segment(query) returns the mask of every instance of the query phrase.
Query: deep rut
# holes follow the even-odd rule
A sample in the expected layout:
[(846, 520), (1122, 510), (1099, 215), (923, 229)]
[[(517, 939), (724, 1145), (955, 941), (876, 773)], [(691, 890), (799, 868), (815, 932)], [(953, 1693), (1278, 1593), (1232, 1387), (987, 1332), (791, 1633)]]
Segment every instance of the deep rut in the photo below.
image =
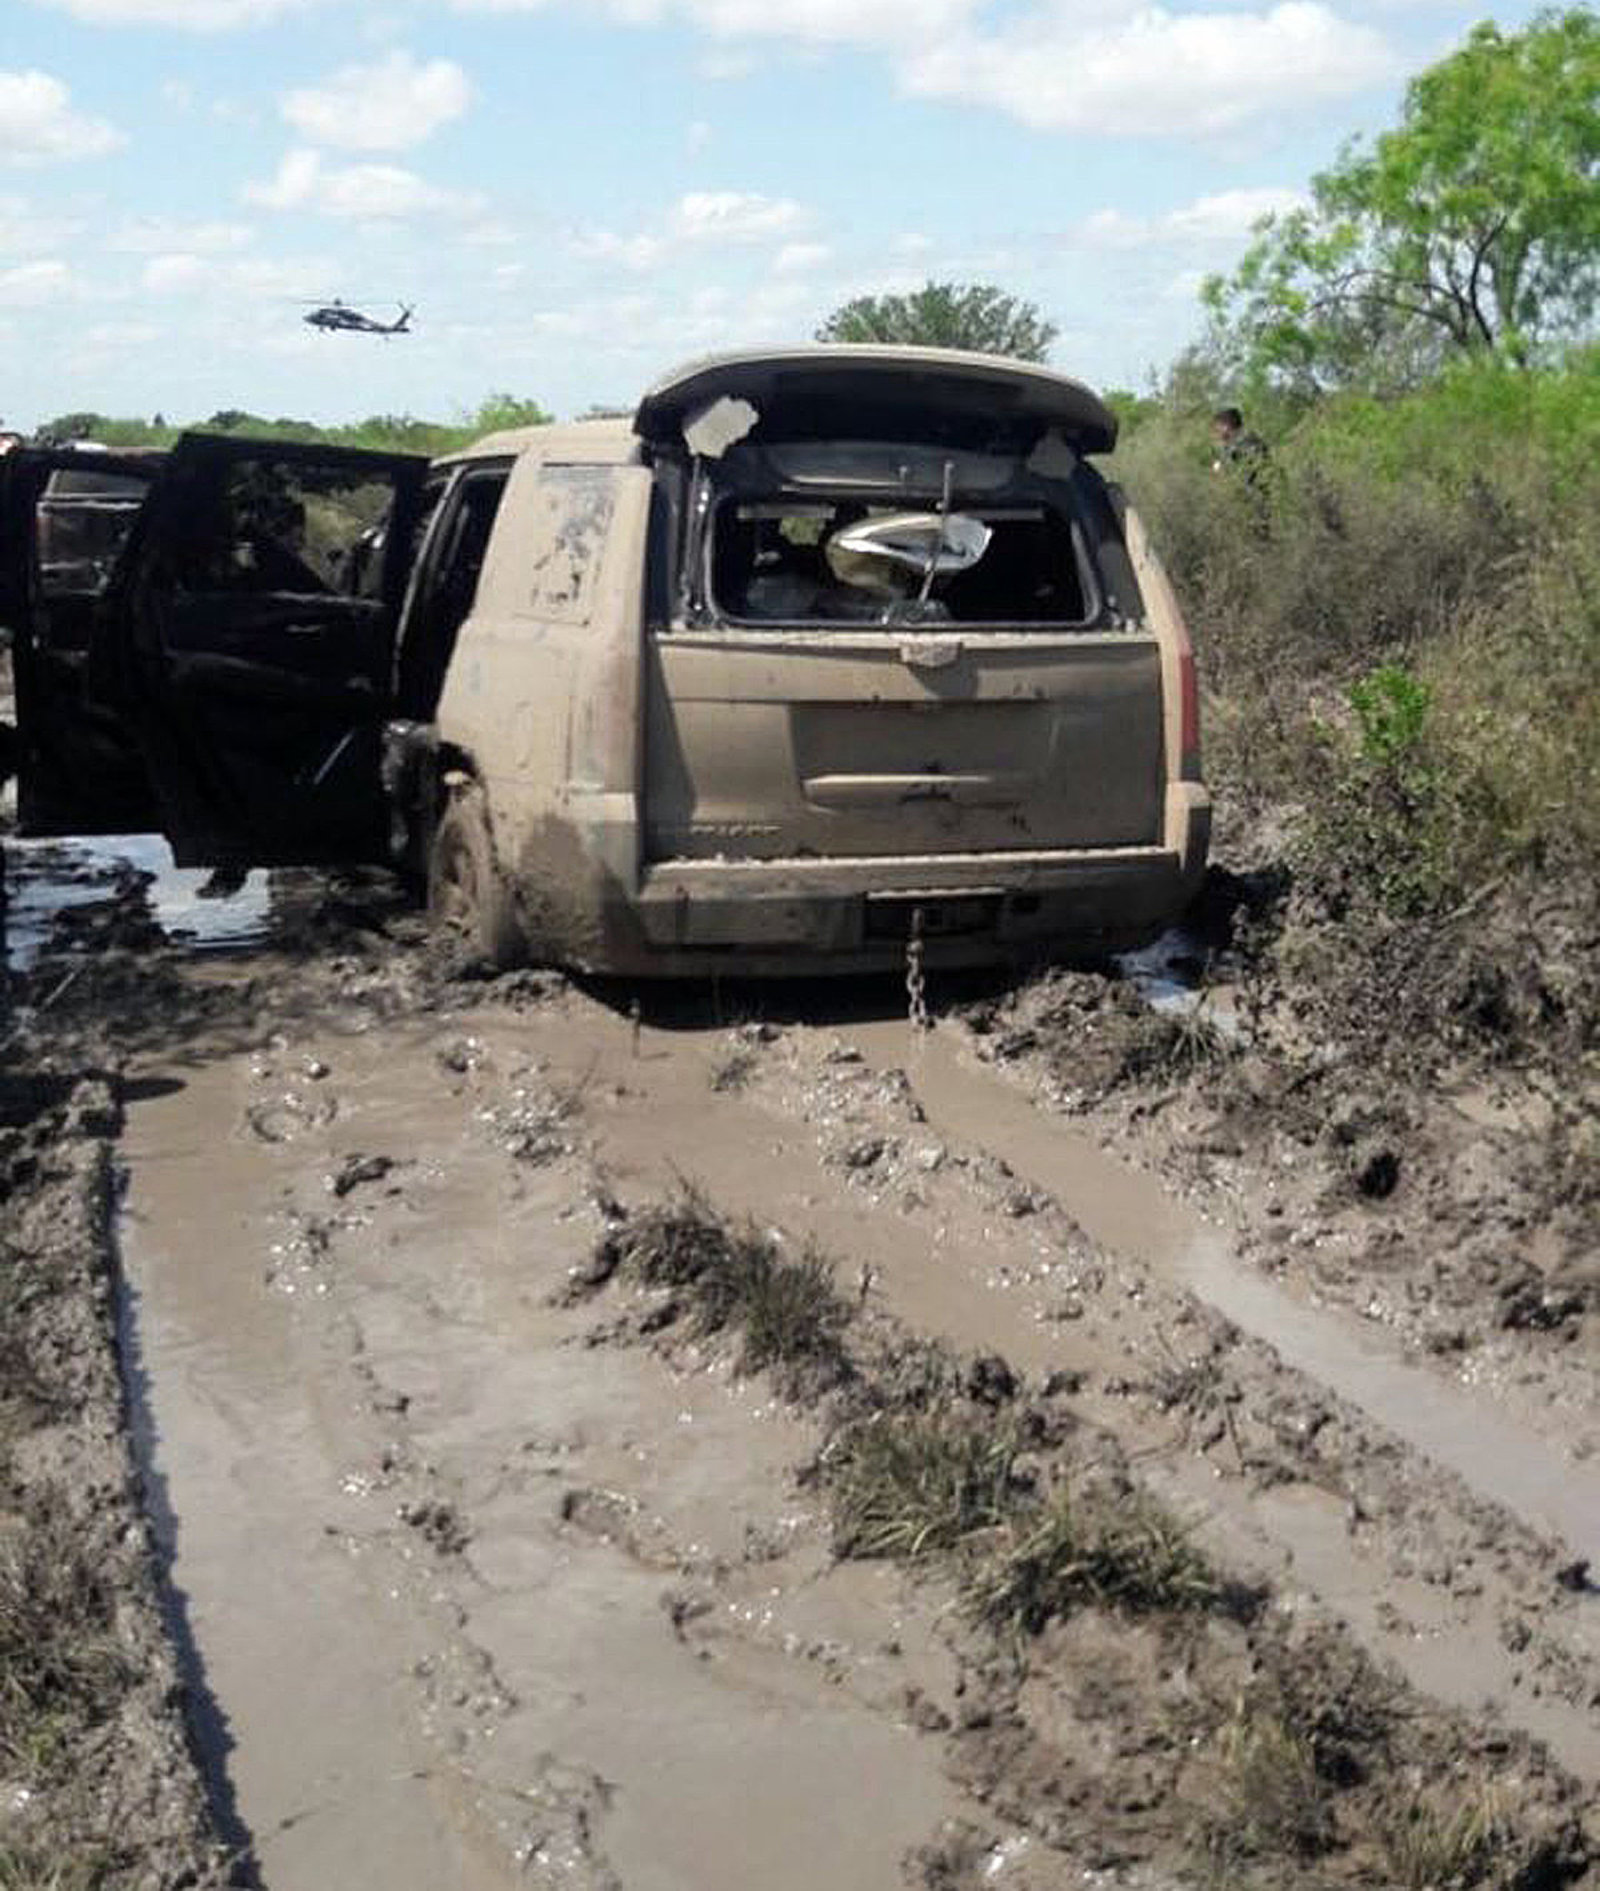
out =
[(606, 1194), (633, 1202), (693, 1179), (718, 1203), (836, 1255), (843, 1284), (965, 1350), (997, 1351), (1029, 1375), (1081, 1374), (1081, 1400), (1222, 1557), (1326, 1606), (1430, 1694), (1529, 1731), (1583, 1779), (1600, 1780), (1598, 1603), (1554, 1581), (1600, 1517), (1600, 1490), (1545, 1442), (1233, 1264), (1220, 1231), (963, 1055), (943, 1031), (914, 1047), (903, 1020), (716, 1030), (653, 1027), (572, 990), (522, 1014), (494, 1007), (349, 1033), (323, 1024), (260, 1052), (158, 1072), (130, 1113), (125, 1261), (180, 1594), (232, 1747), (221, 1756), (271, 1891), (326, 1885), (657, 1887), (882, 1887), (910, 1849), (973, 1814), (904, 1704), (951, 1679), (932, 1601), (887, 1569), (836, 1564), (792, 1470), (815, 1446), (807, 1421), (764, 1403), (759, 1385), (696, 1372), (672, 1377), (648, 1352), (591, 1348), (593, 1316), (555, 1302), (592, 1245)]

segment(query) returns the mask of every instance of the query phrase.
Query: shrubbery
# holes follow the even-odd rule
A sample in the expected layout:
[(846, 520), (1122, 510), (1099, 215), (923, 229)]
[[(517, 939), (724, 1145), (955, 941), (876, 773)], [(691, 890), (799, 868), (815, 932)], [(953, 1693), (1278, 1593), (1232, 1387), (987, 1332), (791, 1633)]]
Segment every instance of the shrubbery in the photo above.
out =
[(1493, 363), (1466, 363), (1425, 390), (1388, 404), (1357, 396), (1323, 403), (1288, 426), (1258, 478), (1211, 471), (1204, 418), (1163, 411), (1126, 436), (1113, 469), (1148, 518), (1190, 615), (1208, 692), (1210, 770), (1223, 794), (1250, 807), (1287, 803), (1299, 809), (1306, 866), (1398, 913), (1412, 914), (1469, 896), (1486, 878), (1528, 867), (1594, 868), (1600, 837), (1600, 350), (1589, 349), (1559, 368), (1527, 373)]
[(149, 420), (81, 412), (60, 416), (39, 428), (37, 438), (57, 442), (83, 439), (118, 448), (168, 447), (186, 427), (245, 436), (435, 456), (451, 453), (490, 432), (546, 422), (551, 418), (537, 402), (504, 393), (491, 393), (474, 409), (449, 422), (425, 420), (412, 415), (377, 415), (355, 422), (326, 425), (290, 417), (270, 418), (243, 410), (220, 410), (207, 418), (174, 425), (158, 415)]
[(1587, 1056), (1600, 1040), (1593, 940), (1600, 914), (1600, 348), (1539, 371), (1467, 361), (1405, 398), (1334, 397), (1298, 413), (1252, 412), (1273, 450), (1260, 475), (1212, 471), (1206, 414), (1167, 403), (1129, 428), (1112, 468), (1148, 519), (1191, 619), (1205, 692), (1207, 765), (1229, 837), (1253, 821), (1266, 847), (1245, 840), (1242, 854), (1289, 865), (1293, 888), (1276, 970), (1331, 1035), (1404, 1057), (1475, 1045), (1495, 1055)]

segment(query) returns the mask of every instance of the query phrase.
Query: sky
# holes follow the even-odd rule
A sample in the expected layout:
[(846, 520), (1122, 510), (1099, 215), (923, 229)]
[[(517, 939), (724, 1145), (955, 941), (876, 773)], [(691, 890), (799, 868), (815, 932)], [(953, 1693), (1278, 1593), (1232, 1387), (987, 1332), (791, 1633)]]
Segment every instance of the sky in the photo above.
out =
[[(1291, 204), (1349, 136), (1392, 123), (1408, 77), (1453, 47), (1484, 10), (1446, 0), (0, 0), (0, 418), (17, 427), (76, 410), (200, 419), (223, 407), (333, 422), (392, 412), (451, 420), (495, 390), (538, 399), (559, 415), (627, 405), (676, 362), (721, 348), (801, 341), (844, 299), (949, 279), (990, 281), (1037, 304), (1059, 328), (1053, 364), (1098, 385), (1141, 386), (1199, 331), (1198, 281), (1238, 258), (1259, 215)], [(336, 297), (386, 317), (414, 303), (414, 333), (394, 340), (316, 332), (301, 321), (307, 302)], [(1534, 9), (1514, 6), (1493, 16), (1514, 28)]]

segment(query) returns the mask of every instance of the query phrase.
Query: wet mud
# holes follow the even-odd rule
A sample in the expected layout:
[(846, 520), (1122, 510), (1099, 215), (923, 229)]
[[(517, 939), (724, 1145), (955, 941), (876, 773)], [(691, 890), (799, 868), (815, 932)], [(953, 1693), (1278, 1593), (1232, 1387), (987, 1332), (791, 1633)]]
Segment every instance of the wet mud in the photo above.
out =
[[(1479, 1884), (1586, 1883), (1600, 1773), (1600, 1597), (1590, 1580), (1600, 1493), (1577, 1410), (1588, 1359), (1568, 1357), (1559, 1411), (1479, 1381), (1260, 1259), (1235, 1201), (1245, 1170), (1161, 1172), (1160, 1125), (1118, 1108), (1063, 1110), (1045, 1067), (959, 1016), (913, 1034), (894, 988), (678, 995), (576, 986), (539, 972), (479, 980), (370, 889), (300, 888), (265, 934), (220, 957), (132, 940), (142, 893), (115, 886), (97, 946), (55, 930), (24, 994), (37, 1008), (77, 969), (51, 1028), (94, 1038), (121, 1086), (123, 1356), (149, 1501), (192, 1686), (188, 1723), (221, 1804), (271, 1891), (326, 1885), (784, 1886), (980, 1885), (1402, 1882), (1399, 1842), (1360, 1828), (1270, 1835), (1260, 1774), (1293, 1778), (1286, 1674), (1382, 1674), (1399, 1694), (1381, 1750), (1426, 1801), (1515, 1806), (1539, 1841), (1456, 1873)], [(991, 1362), (961, 1396), (1013, 1403), (1075, 1463), (1118, 1466), (1265, 1615), (1183, 1629), (1091, 1608), (1052, 1623), (1022, 1651), (977, 1635), (946, 1572), (840, 1556), (816, 1466), (836, 1419), (654, 1294), (608, 1279), (593, 1259), (622, 1216), (692, 1185), (793, 1252), (819, 1251), (863, 1328)], [(1225, 1844), (1194, 1810), (1245, 1793)]]

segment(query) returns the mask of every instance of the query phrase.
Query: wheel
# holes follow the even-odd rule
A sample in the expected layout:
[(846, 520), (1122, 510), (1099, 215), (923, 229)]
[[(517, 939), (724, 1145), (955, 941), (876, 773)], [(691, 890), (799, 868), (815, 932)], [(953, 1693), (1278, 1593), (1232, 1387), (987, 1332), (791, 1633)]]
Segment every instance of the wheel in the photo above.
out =
[(480, 790), (454, 794), (441, 816), (430, 847), (427, 879), (429, 912), (436, 925), (460, 937), (495, 971), (517, 964), (525, 955), (525, 944), (510, 893), (496, 863)]

